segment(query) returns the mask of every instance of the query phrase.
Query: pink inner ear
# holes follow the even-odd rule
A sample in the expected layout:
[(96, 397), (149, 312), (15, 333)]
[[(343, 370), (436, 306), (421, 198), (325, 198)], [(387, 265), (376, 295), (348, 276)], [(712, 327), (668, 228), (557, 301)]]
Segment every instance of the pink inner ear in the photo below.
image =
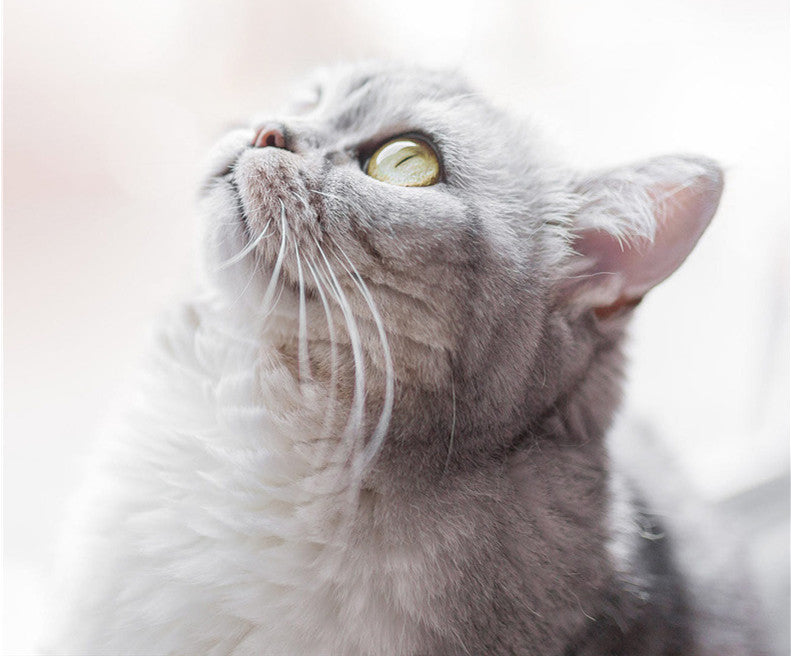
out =
[(721, 179), (717, 170), (716, 174), (697, 176), (677, 187), (658, 186), (649, 190), (649, 195), (654, 199), (655, 235), (652, 243), (643, 238), (637, 241), (620, 240), (603, 230), (586, 229), (580, 232), (574, 249), (595, 261), (594, 270), (598, 273), (617, 273), (621, 282), (616, 303), (622, 303), (624, 299), (638, 299), (654, 286), (662, 281), (681, 265), (693, 248), (709, 223), (717, 208), (722, 188)]

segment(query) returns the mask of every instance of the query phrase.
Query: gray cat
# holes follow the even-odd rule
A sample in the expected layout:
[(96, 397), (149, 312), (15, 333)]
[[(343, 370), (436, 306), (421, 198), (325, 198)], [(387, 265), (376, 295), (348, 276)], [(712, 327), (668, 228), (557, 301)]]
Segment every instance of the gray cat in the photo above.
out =
[(74, 516), (64, 618), (50, 649), (57, 654), (528, 654), (533, 656), (755, 654), (737, 599), (716, 614), (682, 575), (662, 522), (609, 461), (605, 439), (621, 396), (623, 334), (636, 304), (685, 260), (717, 209), (723, 177), (716, 163), (702, 157), (667, 156), (608, 171), (584, 174), (550, 161), (532, 130), (492, 106), (455, 75), (390, 65), (366, 64), (321, 71), (305, 97), (277, 117), (232, 132), (216, 147), (202, 195), (207, 223), (203, 291), (166, 320), (138, 401), (104, 441)]

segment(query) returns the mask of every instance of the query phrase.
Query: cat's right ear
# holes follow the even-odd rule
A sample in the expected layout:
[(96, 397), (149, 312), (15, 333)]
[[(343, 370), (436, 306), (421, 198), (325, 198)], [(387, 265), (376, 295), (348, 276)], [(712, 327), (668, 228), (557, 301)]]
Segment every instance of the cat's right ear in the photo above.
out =
[(632, 166), (623, 167), (577, 180), (574, 191), (582, 203), (574, 219), (572, 242), (574, 252), (572, 268), (563, 285), (566, 301), (580, 309), (593, 309), (601, 319), (619, 314), (638, 303), (647, 291), (666, 278), (685, 260), (710, 222), (717, 208), (723, 188), (723, 173), (715, 162), (701, 157), (669, 156), (652, 159)]

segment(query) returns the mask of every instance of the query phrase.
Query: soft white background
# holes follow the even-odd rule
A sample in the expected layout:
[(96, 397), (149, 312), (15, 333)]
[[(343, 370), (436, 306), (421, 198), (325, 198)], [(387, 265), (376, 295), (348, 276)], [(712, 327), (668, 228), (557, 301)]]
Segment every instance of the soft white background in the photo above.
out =
[[(230, 123), (279, 104), (295, 77), (317, 64), (362, 57), (392, 57), (461, 69), (496, 101), (538, 121), (571, 161), (583, 166), (602, 166), (667, 152), (698, 152), (720, 159), (728, 174), (720, 212), (688, 263), (644, 302), (633, 330), (627, 408), (662, 436), (701, 495), (718, 502), (788, 472), (789, 196), (789, 97), (788, 6), (785, 0), (611, 0), (377, 1), (354, 2), (161, 0), (107, 1), (6, 0), (4, 39), (4, 274), (5, 430), (3, 466), (5, 654), (25, 653), (37, 633), (64, 503), (79, 481), (79, 465), (113, 399), (132, 369), (157, 311), (189, 287), (195, 244), (194, 189), (199, 162), (208, 144)], [(787, 617), (787, 523), (772, 536), (767, 569), (772, 617)]]

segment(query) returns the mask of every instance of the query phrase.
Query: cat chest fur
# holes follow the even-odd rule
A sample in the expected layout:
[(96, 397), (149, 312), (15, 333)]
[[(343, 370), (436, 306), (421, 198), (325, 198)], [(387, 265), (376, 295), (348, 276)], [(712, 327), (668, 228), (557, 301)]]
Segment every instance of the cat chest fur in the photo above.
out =
[(247, 340), (197, 306), (180, 312), (162, 337), (139, 409), (131, 414), (122, 434), (106, 443), (104, 477), (91, 483), (85, 503), (94, 509), (86, 550), (100, 555), (89, 569), (108, 572), (108, 577), (80, 600), (90, 626), (68, 627), (64, 633), (75, 650), (107, 653), (360, 654), (408, 653), (417, 649), (420, 621), (431, 580), (430, 556), (415, 548), (415, 536), (388, 545), (377, 536), (376, 519), (365, 511), (350, 525), (347, 514), (349, 487), (337, 489), (342, 466), (332, 460), (333, 444), (322, 436), (321, 403), (294, 379), (287, 367), (253, 340)]

